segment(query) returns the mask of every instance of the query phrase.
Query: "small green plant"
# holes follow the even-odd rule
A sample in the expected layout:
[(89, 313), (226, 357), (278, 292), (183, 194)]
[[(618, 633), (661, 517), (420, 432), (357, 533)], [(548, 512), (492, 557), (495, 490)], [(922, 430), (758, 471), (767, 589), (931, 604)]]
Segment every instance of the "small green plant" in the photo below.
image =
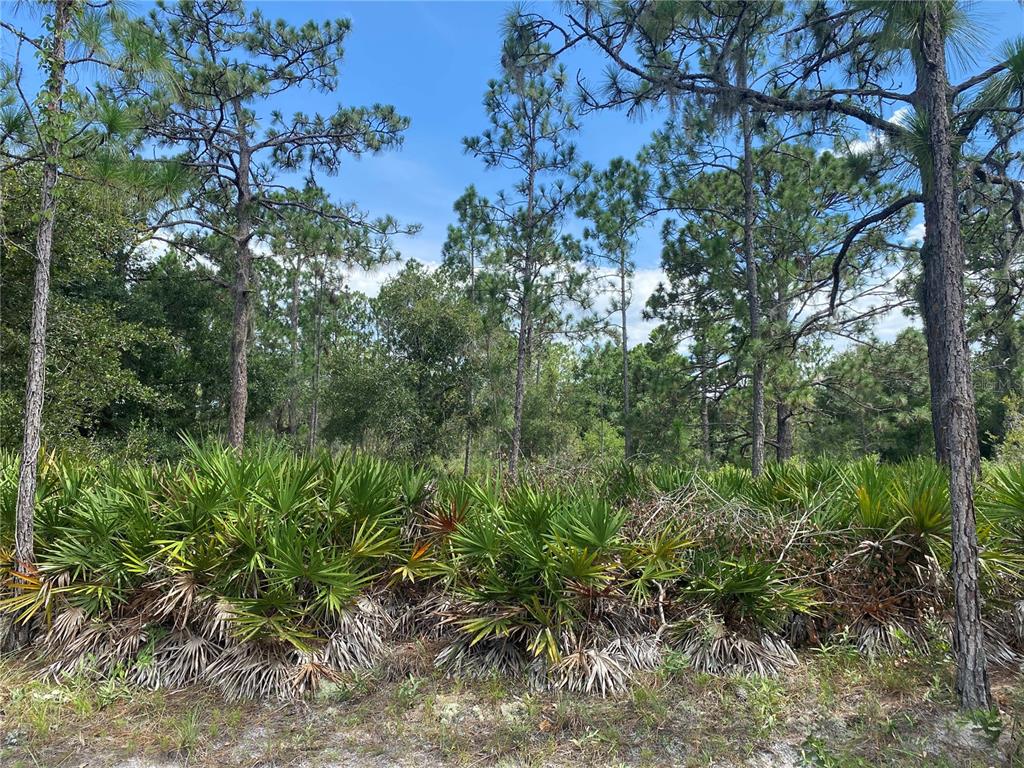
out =
[(668, 718), (670, 713), (670, 708), (662, 691), (656, 686), (635, 685), (632, 691), (632, 699), (633, 707), (640, 716), (645, 726), (649, 728), (660, 728)]
[(982, 732), (989, 742), (994, 744), (1000, 737), (1004, 729), (1004, 724), (998, 709), (993, 708), (991, 709), (979, 709), (970, 711), (963, 714), (963, 719), (976, 727)]
[(410, 676), (402, 680), (396, 688), (394, 698), (396, 706), (399, 710), (406, 710), (412, 707), (420, 697), (422, 688), (424, 683), (424, 679), (414, 676)]
[(846, 755), (838, 755), (829, 748), (822, 739), (816, 736), (810, 736), (801, 747), (801, 765), (807, 768), (872, 768), (871, 764), (859, 757)]
[(685, 653), (673, 648), (669, 648), (662, 652), (662, 658), (661, 671), (666, 675), (670, 677), (692, 670), (690, 657)]
[(200, 708), (193, 708), (179, 718), (175, 726), (175, 731), (177, 739), (177, 749), (180, 754), (186, 757), (192, 756), (200, 740), (202, 731), (201, 722)]
[(753, 718), (755, 734), (759, 738), (765, 738), (770, 736), (776, 731), (783, 716), (785, 692), (778, 680), (772, 677), (752, 676), (743, 679), (739, 684), (738, 694), (745, 699)]

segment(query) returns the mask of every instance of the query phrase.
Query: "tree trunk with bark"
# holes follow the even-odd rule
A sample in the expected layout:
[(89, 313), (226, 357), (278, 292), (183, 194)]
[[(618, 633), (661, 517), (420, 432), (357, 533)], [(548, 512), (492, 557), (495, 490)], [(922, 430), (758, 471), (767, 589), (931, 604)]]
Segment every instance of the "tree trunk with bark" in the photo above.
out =
[(787, 403), (781, 400), (776, 402), (776, 460), (781, 463), (790, 460), (793, 456), (794, 451), (793, 418), (793, 408)]
[(311, 397), (311, 405), (309, 421), (308, 449), (310, 453), (315, 447), (318, 433), (320, 381), (322, 346), (322, 321), (327, 262), (327, 258), (325, 255), (323, 272), (319, 276), (314, 334), (314, 360)]
[(513, 428), (509, 461), (509, 472), (513, 481), (517, 478), (519, 458), (521, 448), (523, 407), (525, 394), (525, 384), (530, 331), (529, 294), (530, 277), (529, 272), (531, 265), (527, 259), (519, 317), (516, 377), (514, 395)]
[(300, 255), (296, 255), (292, 274), (291, 299), (289, 311), (290, 319), (290, 370), (291, 380), (289, 389), (288, 408), (288, 432), (294, 440), (298, 432), (299, 370), (299, 343), (300, 321), (299, 313), (300, 293), (300, 278), (302, 262)]
[(622, 336), (621, 340), (622, 348), (622, 377), (623, 399), (623, 426), (625, 459), (629, 461), (634, 455), (632, 430), (630, 410), (630, 391), (629, 366), (627, 316), (627, 278), (625, 260), (620, 265), (620, 307)]
[[(939, 356), (928, 354), (930, 400), (930, 410), (935, 459), (938, 463), (949, 466), (949, 459), (944, 426), (940, 405), (941, 399), (940, 381), (942, 373)], [(928, 350), (939, 348), (943, 344), (942, 321), (938, 315), (939, 309), (936, 303), (929, 298), (929, 288), (927, 284), (927, 276), (923, 274), (921, 290), (921, 311)], [(928, 251), (930, 244), (926, 236), (921, 251), (922, 264), (926, 265), (929, 261)]]
[(527, 198), (526, 205), (525, 240), (523, 254), (522, 286), (517, 349), (517, 366), (514, 396), (513, 429), (509, 461), (509, 473), (514, 482), (517, 477), (521, 447), (523, 407), (525, 394), (526, 373), (531, 344), (532, 325), (531, 310), (534, 257), (536, 186), (536, 150), (535, 127), (531, 122), (531, 131), (530, 160), (526, 183)]
[[(467, 389), (464, 451), (464, 465), (463, 474), (467, 478), (469, 474), (473, 432), (473, 423), (474, 387), (472, 377), (467, 377)], [(471, 306), (476, 306), (475, 256), (475, 238), (471, 242), (469, 250), (470, 260), (470, 275), (469, 298)], [(471, 361), (475, 358), (474, 350), (476, 345), (472, 341), (470, 345)]]
[(230, 402), (228, 422), (228, 444), (241, 452), (244, 441), (248, 392), (248, 377), (247, 362), (250, 321), (250, 307), (252, 284), (252, 255), (250, 245), (252, 234), (252, 195), (250, 179), (251, 158), (245, 139), (245, 123), (241, 102), (236, 99), (234, 103), (235, 120), (241, 146), (237, 174), (237, 189), (235, 246), (236, 256), (235, 275), (232, 290), (233, 305), (232, 332), (230, 351)]
[(46, 374), (46, 345), (53, 238), (57, 206), (55, 191), (59, 176), (59, 156), (63, 146), (61, 131), (63, 96), (66, 80), (66, 40), (73, 10), (73, 0), (59, 0), (55, 3), (51, 48), (46, 58), (48, 102), (44, 105), (41, 122), (44, 144), (44, 158), (40, 191), (39, 220), (36, 233), (36, 259), (30, 327), (22, 446), (15, 516), (15, 566), (24, 572), (34, 567), (34, 517)]
[(943, 444), (949, 463), (952, 518), (952, 575), (954, 606), (953, 646), (956, 658), (956, 685), (962, 709), (988, 709), (992, 706), (987, 669), (978, 575), (979, 567), (973, 491), (976, 468), (979, 464), (976, 420), (968, 344), (964, 318), (964, 251), (961, 237), (954, 164), (953, 132), (951, 128), (942, 5), (934, 3), (921, 3), (921, 32), (917, 84), (918, 105), (927, 117), (931, 167), (922, 168), (925, 215), (924, 281), (927, 304), (931, 309), (928, 338), (929, 369), (939, 378), (932, 390), (937, 397)]
[(711, 465), (712, 461), (710, 430), (710, 424), (709, 399), (707, 393), (702, 388), (700, 404), (701, 451), (703, 459), (706, 465)]
[[(230, 399), (228, 433), (228, 444), (240, 452), (243, 446), (246, 421), (247, 397), (248, 393), (247, 360), (250, 319), (251, 267), (251, 255), (247, 237), (239, 240), (236, 248), (237, 260), (235, 278), (232, 290), (233, 305), (232, 332), (230, 352)], [(239, 232), (244, 227), (240, 223)]]
[[(753, 129), (749, 106), (745, 101), (740, 108), (741, 128), (743, 145), (742, 180), (744, 200), (743, 251), (749, 312), (750, 339), (753, 346), (751, 432), (751, 470), (756, 478), (762, 472), (765, 456), (764, 391), (765, 383), (764, 364), (760, 341), (761, 312), (757, 264), (753, 240), (755, 221), (753, 178)], [(745, 50), (740, 57), (738, 69), (737, 84), (741, 89), (747, 86), (747, 56)]]

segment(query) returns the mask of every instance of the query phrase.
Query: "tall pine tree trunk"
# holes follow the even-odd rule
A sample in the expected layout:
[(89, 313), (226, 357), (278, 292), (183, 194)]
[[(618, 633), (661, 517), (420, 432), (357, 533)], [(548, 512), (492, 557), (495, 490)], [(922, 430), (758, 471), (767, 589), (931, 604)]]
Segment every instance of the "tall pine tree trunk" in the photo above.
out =
[[(742, 180), (744, 199), (743, 252), (749, 313), (750, 338), (753, 346), (751, 427), (751, 471), (755, 477), (761, 474), (765, 456), (765, 427), (764, 420), (765, 400), (764, 391), (765, 383), (764, 364), (760, 340), (761, 313), (757, 265), (753, 239), (755, 220), (753, 180), (753, 130), (749, 106), (744, 102), (740, 108), (743, 147), (742, 170)], [(745, 50), (741, 55), (738, 68), (738, 86), (745, 89), (747, 83), (747, 55)]]
[(250, 321), (250, 308), (252, 284), (252, 255), (250, 245), (252, 234), (251, 208), (252, 200), (250, 173), (251, 157), (246, 143), (243, 111), (240, 100), (236, 99), (234, 105), (236, 124), (241, 145), (237, 174), (238, 186), (238, 200), (236, 206), (236, 226), (235, 243), (236, 259), (234, 283), (232, 289), (233, 307), (232, 330), (230, 353), (230, 398), (228, 432), (228, 444), (240, 452), (244, 442), (248, 389), (248, 375), (247, 362)]
[[(928, 358), (931, 420), (935, 458), (938, 463), (949, 466), (949, 457), (943, 419), (940, 406), (941, 398), (940, 382), (942, 375), (939, 356), (930, 354)], [(932, 244), (926, 234), (921, 250), (921, 256), (926, 274), (922, 276), (921, 297), (921, 313), (928, 350), (939, 347), (943, 344), (942, 321), (938, 304), (929, 298), (929, 289), (927, 277), (927, 265), (930, 259), (928, 252)]]
[(701, 447), (702, 457), (706, 465), (710, 465), (712, 461), (710, 426), (709, 399), (707, 394), (702, 385), (700, 409)]
[(793, 457), (794, 445), (793, 425), (792, 421), (793, 415), (792, 407), (780, 399), (776, 404), (776, 458), (778, 462), (785, 462)]
[(237, 262), (234, 283), (232, 289), (233, 307), (232, 330), (230, 353), (230, 397), (228, 435), (228, 444), (237, 450), (241, 450), (244, 442), (248, 388), (247, 364), (248, 342), (250, 322), (251, 264), (251, 253), (248, 242), (248, 235), (240, 235), (247, 224), (247, 215), (240, 214), (239, 236), (236, 249)]
[(289, 389), (288, 408), (288, 432), (294, 438), (298, 431), (299, 370), (299, 340), (300, 322), (299, 313), (300, 291), (299, 283), (301, 268), (301, 258), (296, 256), (295, 266), (292, 276), (290, 313), (290, 370), (291, 380)]
[(629, 368), (627, 315), (626, 299), (627, 295), (627, 278), (624, 260), (620, 266), (620, 304), (622, 339), (622, 377), (623, 399), (623, 429), (625, 449), (625, 457), (627, 461), (633, 457), (633, 440), (630, 409), (630, 391)]
[[(467, 376), (467, 389), (464, 454), (464, 465), (463, 474), (467, 478), (469, 474), (471, 451), (472, 447), (473, 427), (472, 421), (474, 400), (474, 385), (472, 376)], [(476, 307), (475, 258), (475, 247), (472, 241), (469, 249), (470, 259), (470, 277), (469, 298), (471, 306)], [(471, 353), (475, 352), (475, 342), (471, 342), (470, 349)], [(476, 357), (473, 353), (471, 360)]]
[(320, 385), (322, 346), (322, 321), (327, 262), (327, 258), (325, 254), (323, 273), (319, 274), (314, 335), (314, 361), (311, 397), (311, 406), (309, 422), (308, 450), (312, 451), (315, 447), (318, 434)]
[(525, 392), (525, 384), (530, 328), (529, 303), (530, 299), (528, 292), (530, 283), (529, 271), (531, 266), (527, 260), (519, 316), (516, 375), (514, 397), (513, 428), (509, 461), (509, 474), (514, 481), (517, 477), (521, 446), (523, 408)]
[(517, 477), (521, 447), (523, 407), (525, 395), (525, 380), (530, 348), (530, 337), (532, 329), (532, 321), (530, 314), (532, 295), (534, 244), (534, 221), (536, 186), (536, 139), (529, 148), (531, 154), (526, 186), (527, 192), (524, 257), (523, 264), (521, 300), (517, 349), (517, 365), (514, 397), (513, 428), (509, 462), (509, 471), (513, 482)]
[(40, 191), (39, 219), (36, 235), (36, 258), (30, 326), (23, 437), (15, 516), (15, 559), (17, 567), (24, 572), (34, 564), (34, 514), (45, 388), (46, 344), (53, 237), (57, 205), (55, 191), (59, 174), (59, 158), (62, 148), (62, 102), (66, 79), (66, 42), (74, 0), (56, 0), (50, 49), (47, 53), (47, 99), (41, 118), (44, 158)]
[(978, 579), (978, 547), (973, 499), (973, 487), (978, 460), (977, 429), (968, 344), (964, 318), (964, 251), (961, 237), (954, 169), (953, 135), (950, 121), (942, 5), (935, 3), (921, 3), (922, 20), (917, 89), (917, 97), (927, 119), (931, 166), (922, 170), (925, 204), (925, 246), (924, 275), (927, 303), (934, 308), (929, 322), (928, 347), (930, 373), (939, 376), (932, 393), (937, 396), (943, 443), (949, 462), (952, 521), (952, 574), (954, 601), (953, 645), (956, 658), (956, 686), (963, 709), (987, 709), (991, 707)]

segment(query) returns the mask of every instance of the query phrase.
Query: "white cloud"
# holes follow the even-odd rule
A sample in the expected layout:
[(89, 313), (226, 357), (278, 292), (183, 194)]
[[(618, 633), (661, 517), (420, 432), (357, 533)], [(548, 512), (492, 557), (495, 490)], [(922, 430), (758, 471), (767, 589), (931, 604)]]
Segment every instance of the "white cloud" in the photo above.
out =
[[(404, 259), (401, 261), (391, 262), (376, 269), (368, 270), (357, 267), (351, 267), (345, 270), (345, 285), (348, 289), (362, 293), (371, 298), (376, 297), (379, 293), (382, 285), (399, 273), (410, 260)], [(440, 267), (440, 262), (436, 261), (417, 259), (429, 271), (433, 271)]]
[(909, 107), (902, 107), (898, 109), (891, 115), (887, 118), (887, 122), (898, 124), (902, 124), (906, 118), (910, 115), (911, 111)]
[[(628, 344), (631, 348), (648, 341), (653, 330), (661, 323), (657, 320), (647, 320), (643, 318), (643, 311), (649, 298), (654, 292), (660, 282), (666, 281), (665, 272), (659, 268), (640, 268), (635, 270), (632, 285), (631, 297), (626, 313)], [(613, 329), (619, 329), (620, 318), (617, 308), (613, 314), (611, 310), (613, 301), (617, 298), (619, 284), (617, 274), (609, 272), (597, 284), (605, 291), (596, 296), (593, 308), (602, 316), (606, 315)]]
[[(402, 247), (403, 260), (390, 263), (376, 269), (349, 268), (346, 272), (345, 285), (351, 290), (360, 292), (371, 298), (377, 296), (382, 285), (401, 271), (409, 260), (415, 259), (424, 265), (427, 270), (434, 271), (442, 265), (437, 257), (441, 248), (436, 244), (410, 237)], [(627, 321), (630, 347), (647, 342), (651, 333), (660, 321), (643, 319), (643, 311), (648, 299), (655, 291), (659, 283), (666, 281), (665, 272), (659, 268), (641, 268), (635, 270), (632, 288), (632, 296), (627, 312)], [(611, 291), (598, 296), (597, 309), (605, 313), (610, 308), (613, 295)], [(617, 323), (617, 315), (611, 322)]]
[(170, 250), (170, 244), (165, 240), (151, 239), (140, 242), (138, 246), (138, 250), (141, 254), (144, 260), (151, 262), (156, 262)]
[[(846, 151), (853, 155), (868, 154), (884, 146), (887, 142), (887, 136), (880, 130), (870, 130), (864, 137), (851, 140), (846, 147)], [(910, 114), (910, 109), (902, 106), (885, 120), (890, 123), (901, 125)]]
[(875, 327), (876, 334), (881, 341), (891, 342), (904, 330), (908, 328), (920, 328), (921, 324), (919, 318), (915, 316), (908, 317), (902, 310), (894, 309), (879, 318)]
[(627, 320), (629, 336), (629, 346), (631, 347), (649, 340), (651, 332), (661, 323), (657, 320), (646, 320), (641, 316), (648, 299), (654, 292), (659, 284), (667, 280), (664, 270), (657, 268), (636, 269), (633, 282), (632, 300), (627, 311)]
[(925, 226), (924, 222), (919, 222), (908, 229), (904, 236), (903, 245), (912, 245), (922, 243), (925, 232)]
[(869, 154), (885, 145), (885, 139), (884, 135), (877, 131), (871, 131), (866, 138), (853, 140), (848, 143), (847, 148), (848, 152), (853, 155)]

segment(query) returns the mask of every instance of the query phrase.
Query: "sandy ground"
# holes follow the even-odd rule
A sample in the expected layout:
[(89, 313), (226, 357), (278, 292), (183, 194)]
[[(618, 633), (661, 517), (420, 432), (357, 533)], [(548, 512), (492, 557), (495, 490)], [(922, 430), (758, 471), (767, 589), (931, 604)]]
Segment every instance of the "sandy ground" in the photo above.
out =
[(432, 675), (385, 682), (371, 676), (344, 681), (303, 702), (231, 702), (213, 690), (143, 691), (112, 681), (102, 683), (74, 680), (59, 684), (41, 681), (25, 665), (0, 661), (0, 764), (5, 768), (183, 768), (197, 766), (252, 768), (372, 768), (398, 766), (675, 766), (864, 768), (868, 766), (951, 767), (1024, 766), (1024, 682), (1019, 674), (999, 674), (995, 687), (1002, 714), (999, 718), (968, 718), (956, 712), (946, 665), (934, 662), (858, 661), (812, 658), (779, 679), (714, 677), (683, 670), (649, 676), (623, 696), (605, 699), (554, 692), (534, 692), (517, 682), (499, 679), (469, 683)]

